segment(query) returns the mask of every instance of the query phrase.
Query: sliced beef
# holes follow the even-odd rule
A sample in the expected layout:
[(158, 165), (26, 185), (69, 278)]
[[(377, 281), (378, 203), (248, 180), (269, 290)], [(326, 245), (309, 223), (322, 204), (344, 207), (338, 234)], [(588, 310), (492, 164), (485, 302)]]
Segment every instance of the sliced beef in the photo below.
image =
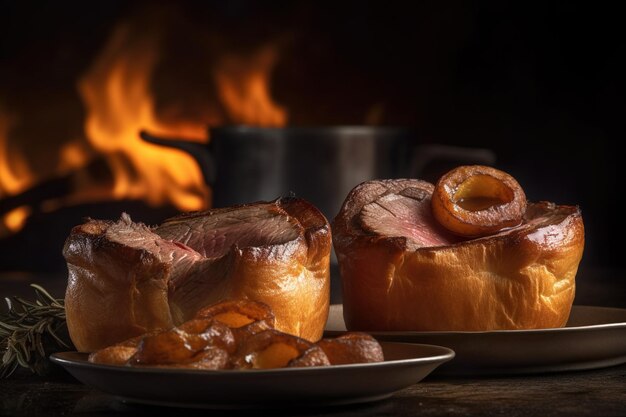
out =
[(180, 216), (166, 221), (155, 229), (155, 233), (164, 239), (181, 243), (192, 248), (205, 257), (212, 258), (218, 258), (227, 253), (234, 244), (240, 247), (273, 245), (282, 244), (295, 239), (301, 234), (303, 229), (298, 220), (290, 216), (280, 207), (273, 205), (251, 205), (241, 207), (236, 210), (217, 210)]
[[(412, 250), (416, 249), (451, 245), (477, 239), (462, 238), (453, 234), (440, 225), (433, 216), (431, 206), (431, 197), (435, 186), (425, 181), (409, 179), (399, 179), (395, 180), (376, 180), (363, 183), (355, 188), (345, 201), (344, 206), (335, 221), (343, 231), (344, 223), (348, 225), (349, 235), (351, 239), (355, 236), (370, 236), (374, 238), (403, 238), (407, 249)], [(522, 223), (516, 227), (507, 229), (482, 239), (523, 232), (529, 234), (529, 238), (548, 239), (555, 233), (549, 233), (546, 228), (560, 223), (572, 214), (571, 207), (542, 202), (529, 204)], [(335, 236), (339, 244), (346, 234), (342, 233)], [(530, 232), (536, 230), (535, 235)], [(552, 226), (556, 230), (560, 229)]]
[(430, 207), (431, 201), (429, 194), (411, 192), (406, 195), (400, 194), (386, 194), (365, 205), (358, 216), (362, 229), (379, 235), (407, 237), (415, 247), (449, 245), (459, 240), (438, 224), (434, 218)]

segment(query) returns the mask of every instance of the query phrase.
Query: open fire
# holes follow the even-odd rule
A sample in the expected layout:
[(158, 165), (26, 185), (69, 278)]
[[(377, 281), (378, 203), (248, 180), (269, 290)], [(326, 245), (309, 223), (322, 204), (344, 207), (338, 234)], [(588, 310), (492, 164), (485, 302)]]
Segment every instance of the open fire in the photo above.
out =
[[(178, 65), (162, 59), (162, 28), (171, 11), (163, 10), (119, 23), (88, 69), (75, 84), (83, 107), (80, 123), (84, 126), (82, 134), (67, 137), (61, 143), (35, 147), (15, 146), (20, 138), (13, 134), (24, 116), (4, 106), (0, 95), (0, 239), (16, 233), (23, 228), (34, 208), (43, 213), (78, 204), (123, 200), (141, 200), (151, 207), (170, 205), (181, 211), (200, 210), (211, 205), (211, 194), (197, 165), (189, 155), (180, 151), (150, 144), (140, 140), (139, 131), (144, 130), (166, 137), (177, 137), (204, 143), (209, 142), (208, 127), (226, 124), (244, 124), (256, 126), (284, 126), (287, 120), (287, 112), (271, 98), (270, 77), (279, 57), (279, 47), (271, 43), (264, 44), (245, 52), (221, 51), (211, 56), (212, 64), (206, 74), (208, 87), (205, 100), (191, 111), (181, 110), (177, 103), (186, 97), (178, 97), (170, 103), (158, 104), (158, 91), (154, 82), (155, 71), (162, 65)], [(2, 201), (20, 201), (19, 196), (28, 194), (33, 188), (61, 177), (68, 179), (71, 186), (62, 193), (55, 193), (31, 204), (1, 205)]]

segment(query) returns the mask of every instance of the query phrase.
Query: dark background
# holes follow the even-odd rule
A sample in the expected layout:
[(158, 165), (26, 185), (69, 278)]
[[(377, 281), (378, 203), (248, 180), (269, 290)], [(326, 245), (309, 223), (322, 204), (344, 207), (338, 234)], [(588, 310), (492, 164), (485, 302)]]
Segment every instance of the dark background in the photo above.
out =
[[(211, 60), (203, 50), (250, 50), (269, 39), (281, 44), (281, 58), (273, 74), (273, 97), (289, 110), (289, 125), (323, 125), (375, 123), (415, 128), (421, 142), (492, 148), (497, 156), (496, 166), (514, 175), (525, 189), (529, 200), (545, 200), (581, 206), (586, 229), (586, 245), (583, 265), (621, 267), (624, 227), (621, 205), (622, 177), (618, 172), (625, 106), (623, 57), (626, 51), (622, 14), (601, 4), (556, 2), (504, 4), (500, 2), (457, 3), (441, 2), (335, 2), (125, 2), (0, 2), (0, 105), (29, 115), (32, 124), (19, 127), (24, 130), (45, 124), (49, 135), (40, 141), (61, 141), (82, 129), (83, 110), (74, 87), (77, 78), (85, 71), (121, 18), (141, 15), (149, 5), (170, 8), (174, 17), (164, 28), (163, 64), (155, 74), (154, 83), (161, 81), (162, 97), (201, 102), (200, 92), (212, 90), (207, 77), (196, 74), (200, 62), (208, 66)], [(17, 242), (19, 236), (4, 246), (0, 269), (23, 267), (10, 260), (29, 257), (30, 268), (64, 268), (58, 251), (51, 262), (39, 264)], [(52, 96), (64, 98), (63, 117), (45, 101)], [(59, 230), (49, 241), (61, 242), (70, 230)], [(36, 147), (36, 142), (14, 145)], [(152, 218), (170, 213), (165, 209)]]

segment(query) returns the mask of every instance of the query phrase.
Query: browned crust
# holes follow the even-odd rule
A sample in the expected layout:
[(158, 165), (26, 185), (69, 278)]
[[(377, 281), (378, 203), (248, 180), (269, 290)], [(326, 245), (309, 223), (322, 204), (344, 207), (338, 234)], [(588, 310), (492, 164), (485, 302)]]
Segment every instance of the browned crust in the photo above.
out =
[(133, 337), (153, 329), (164, 329), (172, 326), (172, 320), (167, 302), (167, 279), (169, 272), (168, 266), (160, 262), (149, 251), (136, 249), (105, 239), (106, 228), (113, 222), (103, 222), (97, 221), (74, 227), (65, 245), (63, 253), (68, 263), (68, 282), (65, 298), (65, 306), (68, 329), (75, 346), (81, 351), (92, 351), (119, 341)]

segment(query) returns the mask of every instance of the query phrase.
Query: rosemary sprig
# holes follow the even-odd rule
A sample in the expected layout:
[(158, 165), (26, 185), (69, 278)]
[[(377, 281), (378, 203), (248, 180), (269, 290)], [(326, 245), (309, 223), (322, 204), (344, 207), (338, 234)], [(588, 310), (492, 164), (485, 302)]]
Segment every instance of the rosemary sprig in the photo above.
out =
[(26, 368), (37, 374), (44, 374), (48, 367), (48, 355), (55, 351), (72, 349), (72, 345), (67, 332), (64, 300), (55, 298), (39, 285), (31, 284), (35, 291), (36, 298), (33, 302), (17, 297), (5, 298), (8, 306), (8, 312), (0, 315), (0, 378), (7, 378), (20, 367)]

